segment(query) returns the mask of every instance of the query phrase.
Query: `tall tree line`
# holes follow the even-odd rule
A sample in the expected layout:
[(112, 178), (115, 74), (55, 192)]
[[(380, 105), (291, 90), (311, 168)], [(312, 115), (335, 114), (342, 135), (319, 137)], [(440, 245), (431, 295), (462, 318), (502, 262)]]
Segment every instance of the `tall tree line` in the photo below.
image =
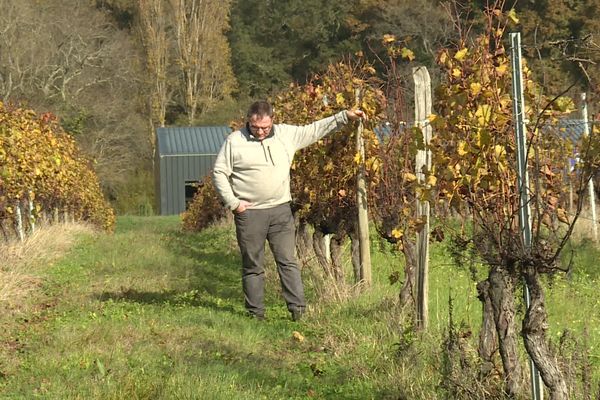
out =
[(598, 94), (600, 90), (600, 67), (597, 63), (600, 52), (600, 22), (597, 17), (600, 12), (600, 0), (572, 0), (568, 1), (544, 0), (533, 2), (519, 2), (517, 8), (524, 37), (523, 39), (527, 46), (526, 53), (534, 72), (550, 93), (556, 93), (571, 85), (575, 85), (575, 90), (588, 90)]
[[(478, 33), (481, 11), (489, 4), (483, 0), (473, 2), (426, 0), (304, 0), (70, 0), (41, 2), (33, 0), (0, 0), (0, 101), (21, 102), (41, 112), (54, 111), (69, 132), (73, 133), (84, 150), (94, 158), (105, 192), (117, 201), (130, 195), (132, 185), (149, 196), (153, 191), (151, 180), (154, 129), (160, 125), (225, 124), (242, 113), (251, 99), (267, 97), (293, 82), (303, 83), (312, 74), (325, 70), (328, 64), (360, 51), (377, 66), (377, 60), (386, 60), (386, 49), (380, 44), (383, 34), (391, 34), (413, 51), (418, 62), (431, 68), (434, 82), (437, 78), (434, 60), (439, 49), (457, 40), (453, 24), (471, 24), (473, 34)], [(592, 62), (599, 49), (597, 42), (598, 22), (594, 17), (600, 6), (600, 0), (546, 0), (539, 2), (516, 2), (515, 7), (526, 47), (526, 54), (535, 73), (544, 76), (548, 92), (555, 92), (576, 82), (578, 89), (596, 81), (598, 66)]]

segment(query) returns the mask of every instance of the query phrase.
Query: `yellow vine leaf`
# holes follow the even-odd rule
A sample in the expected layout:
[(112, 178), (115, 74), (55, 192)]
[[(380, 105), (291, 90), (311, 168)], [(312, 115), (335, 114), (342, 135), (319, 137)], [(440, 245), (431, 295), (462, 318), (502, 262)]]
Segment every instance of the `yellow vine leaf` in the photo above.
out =
[(483, 105), (479, 105), (476, 111), (475, 115), (477, 119), (479, 126), (486, 126), (490, 123), (492, 113), (491, 112), (491, 106), (488, 104), (481, 104)]
[(293, 339), (298, 342), (302, 342), (306, 339), (305, 338), (301, 333), (297, 331), (293, 331), (292, 336)]
[(496, 67), (496, 71), (500, 77), (506, 73), (508, 69), (508, 65), (507, 63), (503, 63)]
[(359, 152), (357, 152), (354, 157), (353, 159), (354, 163), (359, 164), (360, 164), (361, 160), (361, 156)]
[(392, 43), (396, 41), (396, 37), (394, 35), (390, 34), (385, 34), (383, 37), (383, 43), (387, 44)]
[(409, 181), (407, 182), (412, 182), (416, 180), (417, 179), (415, 174), (409, 172), (405, 172), (403, 175), (404, 180)]
[(571, 98), (567, 96), (562, 96), (558, 98), (557, 98), (554, 105), (554, 108), (562, 112), (567, 113), (571, 112), (575, 109), (575, 105), (572, 98)]
[(403, 235), (402, 231), (401, 231), (397, 229), (393, 229), (391, 233), (392, 236), (397, 239), (401, 238)]
[(518, 24), (519, 22), (516, 12), (514, 8), (510, 10), (507, 15), (508, 17), (513, 23)]
[(459, 156), (463, 156), (467, 154), (469, 152), (465, 150), (466, 146), (466, 142), (462, 141), (460, 141), (458, 145), (458, 147), (457, 151), (459, 155)]
[(414, 52), (411, 50), (405, 47), (401, 49), (401, 54), (402, 58), (408, 59), (410, 61), (414, 60), (415, 58)]
[(454, 68), (452, 71), (452, 75), (453, 77), (457, 77), (457, 78), (461, 76), (462, 74), (462, 73), (461, 69), (457, 68)]
[(468, 49), (466, 48), (464, 48), (460, 50), (455, 54), (454, 59), (461, 61), (468, 55)]
[(499, 145), (495, 145), (494, 148), (494, 152), (496, 156), (497, 159), (500, 159), (505, 157), (506, 155), (506, 150), (503, 146)]
[(366, 165), (367, 169), (371, 171), (376, 172), (379, 170), (380, 165), (380, 161), (376, 158), (373, 157), (366, 161)]
[(341, 106), (344, 106), (345, 104), (345, 99), (342, 93), (337, 93), (336, 96), (336, 103)]
[(429, 175), (427, 179), (427, 184), (431, 186), (435, 186), (437, 184), (437, 180), (436, 176), (432, 175)]
[(481, 91), (482, 85), (478, 82), (474, 82), (470, 84), (470, 91), (473, 96), (477, 96)]

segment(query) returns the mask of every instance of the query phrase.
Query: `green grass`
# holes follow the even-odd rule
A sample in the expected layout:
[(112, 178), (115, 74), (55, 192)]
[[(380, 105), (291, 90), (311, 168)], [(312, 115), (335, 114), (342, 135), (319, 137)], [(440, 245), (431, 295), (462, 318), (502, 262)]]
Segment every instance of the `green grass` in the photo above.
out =
[[(449, 297), (452, 301), (454, 321), (473, 331), (469, 345), (474, 352), (481, 310), (468, 269), (453, 267), (442, 244), (431, 249), (430, 330), (421, 336), (413, 333), (397, 306), (398, 285), (389, 285), (388, 276), (402, 267), (402, 260), (384, 245), (373, 244), (373, 288), (342, 303), (324, 301), (310, 284), (314, 271), (304, 270), (310, 312), (300, 324), (290, 321), (272, 264), (267, 268), (267, 322), (256, 321), (245, 317), (241, 290), (240, 263), (233, 229), (228, 226), (215, 227), (198, 234), (181, 233), (177, 217), (120, 217), (114, 235), (97, 234), (83, 237), (66, 257), (46, 270), (41, 289), (27, 301), (33, 303), (28, 312), (17, 316), (0, 336), (1, 343), (19, 343), (5, 351), (0, 366), (0, 398), (5, 399), (302, 399), (422, 399), (445, 398), (440, 386), (443, 366), (442, 337), (448, 326)], [(596, 281), (576, 272), (571, 280), (556, 279), (548, 296), (552, 337), (569, 327), (577, 334), (587, 326), (596, 371), (600, 363), (598, 359), (598, 298), (595, 294)], [(294, 339), (294, 331), (300, 333), (305, 340)]]

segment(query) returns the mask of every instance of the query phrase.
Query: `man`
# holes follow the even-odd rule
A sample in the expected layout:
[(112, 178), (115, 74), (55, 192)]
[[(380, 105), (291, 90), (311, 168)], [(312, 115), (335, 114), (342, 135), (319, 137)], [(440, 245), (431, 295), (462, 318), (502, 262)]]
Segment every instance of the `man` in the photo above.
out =
[(356, 120), (365, 116), (362, 110), (347, 110), (305, 126), (296, 126), (281, 124), (273, 125), (273, 108), (267, 101), (257, 101), (250, 106), (245, 127), (230, 134), (221, 148), (214, 165), (213, 176), (216, 189), (226, 207), (234, 212), (237, 239), (242, 258), (242, 278), (245, 306), (250, 316), (264, 320), (264, 244), (268, 241), (276, 262), (285, 300), (294, 321), (300, 320), (306, 305), (299, 266), (295, 256), (295, 227), (290, 205), (290, 169), (295, 152), (313, 143), (352, 120)]

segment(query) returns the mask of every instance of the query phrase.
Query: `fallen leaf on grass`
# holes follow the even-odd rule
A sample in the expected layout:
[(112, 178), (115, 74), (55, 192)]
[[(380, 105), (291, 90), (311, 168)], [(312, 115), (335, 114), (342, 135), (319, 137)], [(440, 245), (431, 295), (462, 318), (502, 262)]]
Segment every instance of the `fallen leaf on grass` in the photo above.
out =
[(300, 332), (296, 331), (295, 330), (292, 334), (292, 338), (297, 341), (299, 342), (303, 342), (305, 338)]

